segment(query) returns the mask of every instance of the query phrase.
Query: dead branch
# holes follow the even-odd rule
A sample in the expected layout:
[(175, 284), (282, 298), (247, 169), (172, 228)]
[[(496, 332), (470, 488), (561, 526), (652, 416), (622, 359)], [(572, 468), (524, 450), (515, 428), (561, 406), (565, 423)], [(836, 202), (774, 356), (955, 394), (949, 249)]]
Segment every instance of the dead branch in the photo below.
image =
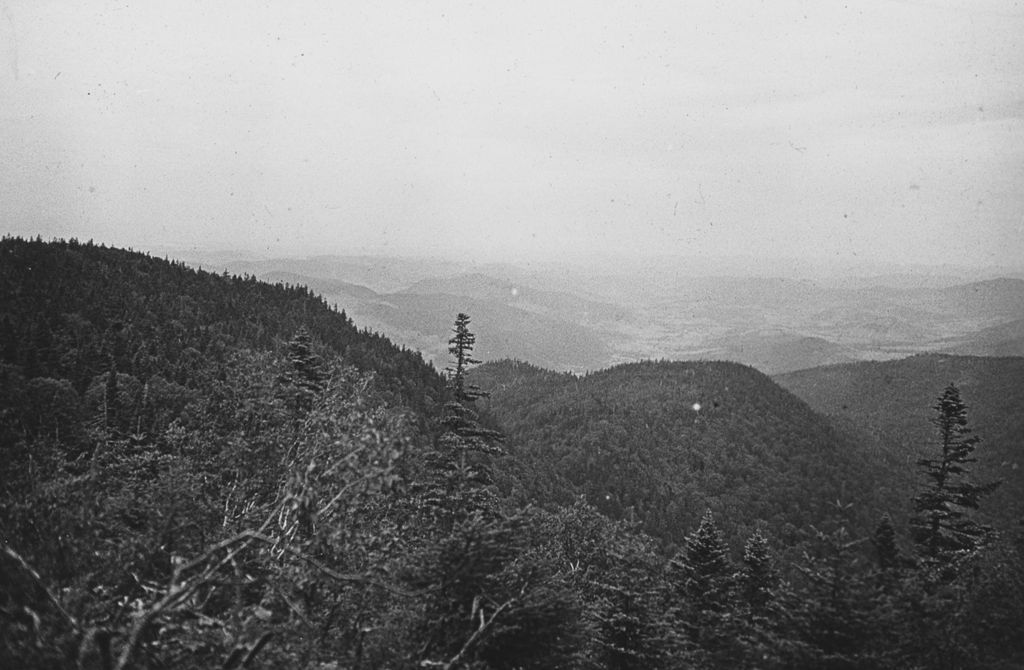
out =
[(479, 624), (477, 628), (463, 645), (457, 654), (447, 661), (433, 661), (425, 660), (420, 663), (421, 667), (436, 667), (445, 670), (453, 670), (489, 630), (500, 615), (506, 610), (515, 604), (516, 599), (508, 600), (496, 608), (489, 616), (485, 616), (484, 608), (479, 605), (479, 595), (474, 601), (474, 608), (479, 618)]
[(316, 559), (293, 547), (286, 545), (281, 545), (276, 539), (251, 531), (245, 531), (240, 534), (252, 539), (275, 546), (281, 550), (307, 563), (325, 575), (339, 582), (367, 584), (382, 588), (394, 594), (406, 597), (414, 597), (418, 594), (408, 592), (381, 581), (374, 579), (363, 573), (341, 573), (332, 569)]
[(65, 610), (61, 603), (45, 584), (37, 571), (28, 564), (23, 557), (5, 543), (2, 548), (5, 555), (16, 563), (24, 573), (28, 575), (39, 590), (45, 595), (47, 599), (61, 616), (72, 628), (76, 632), (80, 632), (80, 627), (76, 619)]

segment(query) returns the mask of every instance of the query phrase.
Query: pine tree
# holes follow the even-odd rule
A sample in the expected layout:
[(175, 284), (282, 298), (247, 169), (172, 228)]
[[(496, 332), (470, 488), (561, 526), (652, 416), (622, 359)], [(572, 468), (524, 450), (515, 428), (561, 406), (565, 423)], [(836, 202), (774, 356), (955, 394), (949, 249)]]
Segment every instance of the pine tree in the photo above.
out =
[(798, 603), (788, 614), (794, 618), (806, 657), (802, 663), (786, 664), (818, 668), (881, 668), (880, 656), (884, 653), (877, 643), (879, 631), (878, 606), (878, 592), (863, 564), (861, 546), (865, 540), (853, 537), (846, 528), (852, 506), (836, 501), (834, 515), (828, 520), (827, 531), (812, 527), (813, 538), (802, 564), (797, 566), (805, 579)]
[(328, 374), (322, 359), (313, 352), (312, 338), (308, 330), (302, 325), (287, 345), (287, 356), (290, 367), (279, 381), (290, 391), (294, 411), (301, 415), (309, 412), (315, 400), (324, 389)]
[(472, 353), (475, 343), (475, 335), (469, 330), (470, 318), (466, 313), (459, 313), (456, 318), (453, 330), (453, 335), (449, 340), (449, 353), (453, 358), (453, 365), (446, 368), (449, 384), (454, 400), (459, 403), (472, 402), (478, 398), (489, 395), (477, 388), (466, 384), (466, 374), (470, 367), (481, 362), (472, 357)]
[(789, 594), (781, 582), (766, 538), (758, 529), (746, 541), (740, 569), (736, 576), (737, 614), (725, 633), (733, 638), (736, 647), (732, 667), (782, 667), (786, 640), (788, 613), (783, 603)]
[(722, 534), (709, 509), (702, 518), (698, 528), (685, 537), (683, 550), (669, 562), (669, 578), (675, 587), (675, 596), (679, 601), (673, 605), (674, 615), (682, 634), (680, 652), (692, 657), (696, 664), (706, 666), (725, 655), (732, 642), (728, 638), (727, 621), (733, 598), (735, 585), (734, 572)]
[(501, 437), (500, 433), (486, 428), (479, 423), (474, 404), (477, 399), (488, 397), (489, 393), (483, 391), (475, 385), (467, 383), (466, 376), (470, 367), (481, 362), (472, 357), (472, 352), (475, 342), (475, 335), (469, 331), (470, 316), (460, 312), (456, 318), (453, 337), (449, 341), (449, 351), (452, 357), (452, 366), (446, 369), (449, 399), (444, 408), (442, 423), (447, 430), (449, 440), (456, 439), (460, 451), (499, 455), (505, 453), (499, 444)]
[(709, 509), (703, 516), (698, 528), (685, 537), (683, 555), (673, 560), (678, 567), (682, 578), (681, 586), (686, 598), (700, 610), (719, 611), (725, 608), (731, 595), (733, 584), (731, 565), (723, 536)]
[(753, 611), (758, 612), (763, 611), (773, 598), (773, 594), (778, 581), (778, 576), (773, 565), (767, 540), (760, 531), (755, 531), (745, 543), (741, 569), (738, 575), (738, 590), (745, 604)]
[(456, 319), (452, 337), (448, 343), (453, 365), (446, 369), (448, 399), (442, 408), (441, 425), (443, 430), (427, 460), (435, 479), (434, 485), (428, 489), (428, 502), (435, 507), (446, 509), (460, 517), (474, 510), (494, 507), (493, 495), (487, 489), (494, 482), (488, 460), (505, 453), (501, 445), (503, 437), (499, 432), (487, 428), (480, 423), (473, 404), (478, 399), (489, 395), (467, 381), (466, 376), (470, 367), (480, 362), (471, 356), (476, 337), (469, 329), (470, 317), (461, 312)]
[(970, 511), (978, 509), (981, 498), (995, 489), (999, 483), (975, 484), (969, 480), (969, 464), (977, 461), (973, 454), (980, 440), (968, 426), (967, 407), (961, 400), (959, 389), (951, 383), (933, 407), (937, 414), (931, 421), (938, 428), (940, 452), (937, 457), (919, 459), (918, 465), (922, 467), (929, 485), (914, 498), (915, 513), (911, 520), (913, 537), (924, 560), (930, 563), (949, 564), (958, 557), (968, 554), (982, 545), (992, 529), (976, 521), (969, 515)]

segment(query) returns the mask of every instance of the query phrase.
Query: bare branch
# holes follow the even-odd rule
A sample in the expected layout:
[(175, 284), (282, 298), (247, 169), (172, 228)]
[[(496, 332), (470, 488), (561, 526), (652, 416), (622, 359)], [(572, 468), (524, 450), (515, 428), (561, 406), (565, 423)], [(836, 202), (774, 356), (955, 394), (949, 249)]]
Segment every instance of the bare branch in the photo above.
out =
[(316, 559), (288, 545), (281, 545), (273, 538), (251, 531), (243, 532), (246, 537), (275, 546), (279, 546), (281, 550), (309, 564), (328, 577), (340, 582), (367, 584), (380, 587), (392, 593), (406, 597), (415, 597), (416, 594), (399, 589), (389, 584), (374, 579), (363, 573), (340, 573), (325, 565)]
[(343, 495), (356, 485), (368, 481), (373, 478), (379, 476), (379, 473), (373, 472), (350, 482), (343, 487), (339, 491), (318, 513), (317, 516), (321, 518), (326, 518), (325, 516), (336, 503), (341, 499)]
[(5, 543), (2, 548), (5, 555), (16, 563), (22, 570), (26, 574), (31, 578), (34, 583), (45, 595), (47, 599), (61, 616), (76, 632), (80, 631), (80, 627), (76, 619), (65, 610), (61, 603), (45, 584), (39, 574), (27, 562), (23, 557)]
[[(490, 616), (485, 616), (483, 607), (478, 608), (479, 626), (466, 641), (457, 654), (446, 662), (425, 660), (420, 663), (421, 667), (437, 667), (446, 670), (451, 670), (457, 666), (471, 649), (489, 630), (502, 612), (515, 604), (516, 599), (512, 599), (505, 602), (495, 609)], [(475, 609), (479, 600), (479, 596), (473, 600)]]

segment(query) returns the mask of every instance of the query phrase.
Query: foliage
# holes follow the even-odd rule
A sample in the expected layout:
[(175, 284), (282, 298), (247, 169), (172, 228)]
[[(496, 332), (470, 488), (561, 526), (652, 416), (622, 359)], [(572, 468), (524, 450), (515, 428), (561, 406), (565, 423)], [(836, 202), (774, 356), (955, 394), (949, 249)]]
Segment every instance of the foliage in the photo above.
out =
[(935, 398), (953, 380), (964, 399), (970, 399), (970, 425), (984, 438), (978, 462), (970, 465), (977, 482), (998, 481), (1004, 482), (986, 498), (984, 509), (995, 528), (1009, 528), (1024, 516), (1024, 469), (1018, 447), (1024, 440), (1024, 357), (994, 358), (929, 354), (888, 361), (870, 361), (823, 367), (780, 375), (772, 378), (848, 432), (856, 436), (866, 458), (887, 465), (872, 487), (891, 491), (886, 504), (870, 519), (874, 524), (883, 510), (892, 511), (894, 524), (901, 533), (906, 532), (906, 515), (895, 513), (906, 500), (907, 491), (919, 490), (922, 472), (907, 465), (936, 455)]
[[(957, 549), (956, 568), (937, 579), (929, 560), (910, 561), (901, 517), (882, 517), (869, 544), (864, 518), (876, 519), (879, 500), (869, 493), (877, 471), (860, 451), (802, 404), (747, 367), (719, 364), (641, 364), (579, 378), (508, 364), (470, 369), (475, 340), (466, 314), (457, 317), (448, 385), (417, 357), (351, 324), (303, 290), (193, 271), (180, 265), (93, 245), (4, 239), (0, 335), (0, 667), (25, 668), (567, 668), (1005, 668), (1024, 657), (1024, 536), (1011, 530)], [(944, 510), (964, 507), (982, 528), (987, 505), (963, 485), (972, 446), (959, 405), (949, 402), (949, 460), (926, 460), (927, 473), (946, 467)], [(860, 506), (815, 504), (844, 486), (864, 501)], [(494, 417), (512, 429), (513, 439), (500, 441)], [(485, 394), (469, 382), (494, 383), (489, 412)]]
[(749, 535), (759, 520), (788, 543), (798, 540), (796, 529), (828, 518), (828, 503), (843, 491), (857, 496), (856, 522), (859, 529), (869, 529), (881, 511), (903, 500), (862, 482), (885, 480), (883, 465), (865, 455), (860, 444), (839, 433), (804, 403), (752, 368), (725, 362), (648, 362), (623, 365), (581, 377), (544, 371), (520, 362), (487, 363), (472, 371), (471, 379), (491, 390), (491, 399), (480, 402), (484, 415), (491, 415), (507, 436), (508, 449), (526, 471), (528, 491), (544, 502), (568, 504), (578, 495), (612, 517), (638, 520), (646, 532), (660, 539), (671, 552), (707, 508), (716, 514), (729, 541)]
[(978, 509), (982, 497), (993, 491), (999, 483), (976, 484), (969, 480), (969, 464), (976, 461), (973, 454), (979, 441), (968, 426), (967, 409), (956, 386), (950, 383), (934, 407), (938, 415), (932, 420), (938, 430), (940, 451), (938, 455), (918, 461), (928, 480), (928, 486), (914, 498), (914, 515), (911, 520), (913, 538), (921, 550), (922, 558), (930, 562), (948, 565), (981, 546), (992, 530), (969, 516), (970, 511)]
[(489, 395), (476, 386), (466, 382), (469, 366), (480, 363), (471, 357), (476, 336), (469, 330), (470, 319), (467, 314), (458, 313), (449, 346), (453, 365), (446, 369), (446, 400), (443, 405), (440, 420), (440, 432), (426, 461), (429, 470), (427, 479), (422, 486), (422, 497), (426, 503), (433, 506), (439, 515), (462, 520), (476, 511), (494, 511), (496, 505), (494, 493), (493, 457), (505, 454), (501, 444), (503, 437), (499, 432), (483, 426), (474, 407), (476, 400)]
[(671, 606), (678, 631), (681, 635), (680, 650), (691, 653), (704, 664), (716, 664), (723, 661), (729, 646), (726, 623), (734, 608), (735, 584), (735, 571), (721, 532), (717, 526), (710, 511), (706, 511), (698, 527), (685, 537), (683, 550), (670, 561), (668, 580), (672, 587), (671, 593), (674, 601)]

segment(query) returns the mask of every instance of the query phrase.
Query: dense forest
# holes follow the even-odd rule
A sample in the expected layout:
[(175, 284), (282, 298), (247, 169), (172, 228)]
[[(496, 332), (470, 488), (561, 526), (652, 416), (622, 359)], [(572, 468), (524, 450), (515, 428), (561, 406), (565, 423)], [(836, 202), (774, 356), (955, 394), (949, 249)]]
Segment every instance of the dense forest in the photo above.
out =
[(894, 485), (904, 489), (915, 486), (916, 470), (908, 465), (927, 455), (933, 441), (933, 428), (929, 420), (934, 392), (954, 380), (970, 407), (971, 423), (977, 434), (984, 438), (981, 456), (973, 467), (977, 478), (1003, 482), (986, 503), (987, 513), (1002, 526), (1010, 527), (1024, 516), (1024, 357), (988, 357), (923, 354), (897, 360), (828, 366), (779, 375), (773, 379), (851, 434), (855, 434), (866, 449), (890, 456), (895, 466), (887, 473)]
[[(89, 244), (4, 238), (0, 251), (0, 667), (23, 668), (890, 668), (1011, 668), (1024, 666), (1024, 527), (989, 513), (1000, 486), (980, 467), (990, 446), (973, 431), (975, 411), (952, 378), (935, 387), (920, 413), (930, 445), (916, 461), (889, 457), (752, 369), (727, 363), (640, 363), (575, 378), (509, 362), (477, 366), (471, 319), (449, 315), (451, 366), (443, 374), (299, 287), (211, 273), (129, 251)], [(913, 488), (885, 486), (892, 468), (906, 468)]]
[(837, 430), (800, 400), (751, 367), (727, 362), (649, 362), (623, 365), (583, 376), (552, 373), (522, 362), (503, 361), (478, 367), (471, 376), (492, 394), (481, 406), (499, 423), (515, 448), (516, 462), (536, 475), (531, 491), (532, 498), (566, 503), (579, 494), (608, 516), (638, 520), (646, 533), (676, 546), (709, 508), (729, 535), (738, 539), (757, 528), (767, 529), (790, 545), (799, 540), (800, 529), (828, 518), (830, 505), (838, 499), (854, 503), (850, 519), (860, 530), (869, 531), (886, 510), (905, 503), (903, 492), (887, 485), (891, 461), (877, 457), (851, 436)]

